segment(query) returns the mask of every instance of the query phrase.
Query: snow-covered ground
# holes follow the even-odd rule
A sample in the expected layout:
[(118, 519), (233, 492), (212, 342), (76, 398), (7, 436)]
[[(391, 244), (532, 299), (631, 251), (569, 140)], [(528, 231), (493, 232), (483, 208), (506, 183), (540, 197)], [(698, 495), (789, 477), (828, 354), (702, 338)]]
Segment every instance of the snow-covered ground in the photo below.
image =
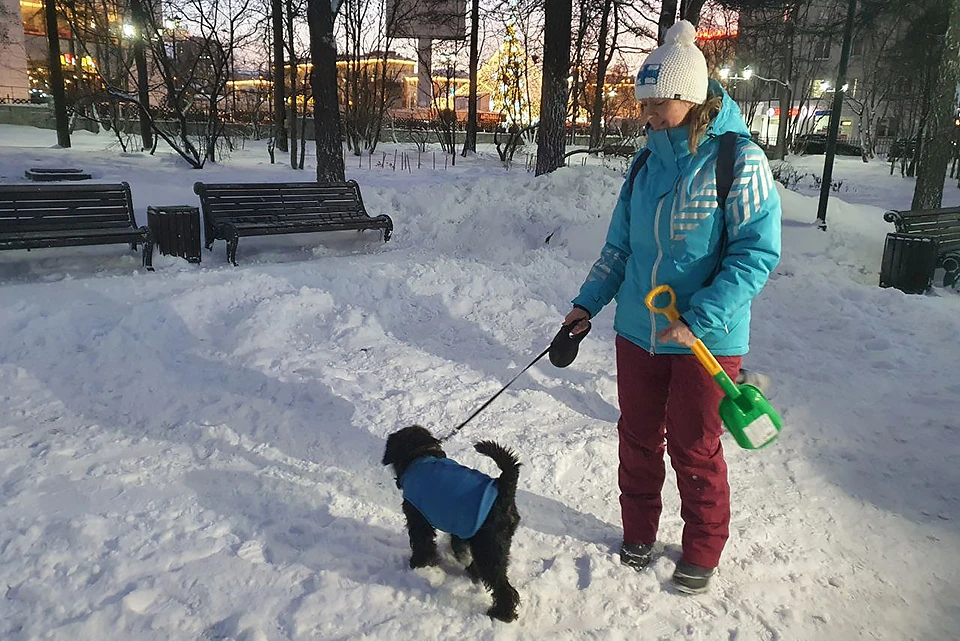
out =
[[(566, 168), (544, 178), (499, 167), (491, 149), (450, 169), (360, 168), (348, 157), (348, 175), (359, 180), (368, 212), (393, 216), (395, 239), (351, 232), (240, 241), (237, 269), (227, 265), (222, 241), (196, 265), (157, 255), (155, 273), (142, 273), (136, 255), (119, 246), (0, 253), (0, 604), (0, 639), (174, 640), (460, 639), (949, 640), (960, 632), (960, 382), (957, 377), (959, 294), (940, 288), (920, 297), (877, 287), (887, 207), (908, 205), (913, 181), (888, 176), (887, 165), (841, 159), (835, 174), (850, 189), (831, 202), (828, 233), (815, 229), (816, 193), (784, 194), (784, 258), (756, 304), (753, 347), (746, 364), (774, 377), (771, 399), (787, 421), (779, 442), (757, 453), (725, 441), (734, 501), (732, 535), (710, 594), (684, 598), (669, 587), (682, 526), (673, 478), (666, 483), (661, 556), (640, 575), (620, 565), (615, 553), (620, 535), (616, 480), (616, 402), (612, 310), (603, 312), (571, 368), (538, 364), (449, 444), (448, 453), (468, 464), (495, 472), (469, 445), (492, 437), (517, 450), (523, 462), (519, 503), (522, 519), (509, 575), (524, 599), (517, 624), (493, 622), (483, 614), (489, 599), (446, 557), (444, 568), (410, 571), (397, 489), (380, 460), (385, 434), (416, 421), (445, 434), (547, 345), (599, 249), (621, 176), (601, 166)], [(253, 143), (218, 165), (194, 172), (168, 153), (152, 157), (105, 148), (105, 138), (78, 133), (73, 150), (55, 150), (53, 131), (0, 126), (0, 182), (20, 181), (29, 166), (79, 166), (105, 182), (127, 180), (141, 220), (149, 204), (194, 204), (193, 181), (304, 180), (312, 175), (269, 164), (261, 143)], [(950, 184), (944, 203), (960, 203), (960, 192)]]

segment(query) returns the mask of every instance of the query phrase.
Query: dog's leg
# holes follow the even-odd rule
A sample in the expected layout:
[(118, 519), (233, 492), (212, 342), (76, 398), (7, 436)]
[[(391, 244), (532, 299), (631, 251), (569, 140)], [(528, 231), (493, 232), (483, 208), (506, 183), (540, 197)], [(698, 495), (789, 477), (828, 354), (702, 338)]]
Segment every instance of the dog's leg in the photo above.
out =
[(510, 533), (485, 526), (470, 540), (471, 549), (475, 565), (482, 581), (492, 594), (493, 603), (487, 614), (492, 617), (507, 622), (515, 620), (520, 599), (518, 592), (510, 585), (507, 575), (511, 538)]
[(467, 541), (456, 536), (451, 536), (451, 543), (456, 559), (465, 566), (465, 569), (472, 582), (475, 584), (480, 581), (480, 576), (476, 566), (473, 560), (470, 545)]
[(433, 527), (411, 503), (404, 501), (402, 506), (407, 522), (407, 526), (412, 554), (410, 561), (410, 568), (416, 568), (439, 565), (439, 559), (435, 542), (436, 532)]

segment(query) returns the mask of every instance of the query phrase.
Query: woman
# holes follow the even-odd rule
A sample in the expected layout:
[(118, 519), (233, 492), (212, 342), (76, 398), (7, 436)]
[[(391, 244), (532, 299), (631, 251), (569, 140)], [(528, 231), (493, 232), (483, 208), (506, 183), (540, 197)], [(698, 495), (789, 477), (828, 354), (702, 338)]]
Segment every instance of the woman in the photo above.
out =
[[(695, 29), (684, 20), (669, 30), (665, 44), (649, 54), (638, 74), (636, 89), (648, 127), (647, 153), (637, 154), (643, 165), (625, 182), (611, 220), (605, 244), (563, 324), (577, 323), (573, 333), (586, 329), (586, 322), (615, 297), (618, 303), (615, 320), (619, 405), (619, 485), (624, 535), (620, 554), (622, 562), (640, 571), (649, 563), (657, 536), (665, 471), (664, 442), (677, 476), (683, 522), (682, 555), (672, 578), (678, 589), (689, 594), (705, 591), (718, 563), (729, 532), (729, 488), (720, 439), (722, 428), (717, 409), (723, 393), (688, 349), (700, 338), (716, 356), (724, 369), (735, 381), (748, 347), (751, 303), (780, 259), (780, 200), (764, 154), (751, 141), (738, 107), (716, 82), (709, 82), (704, 56), (695, 45)], [(675, 289), (682, 319), (672, 324), (645, 309), (645, 293), (664, 283)], [(722, 134), (735, 131), (732, 187), (721, 207), (717, 193), (717, 167)]]

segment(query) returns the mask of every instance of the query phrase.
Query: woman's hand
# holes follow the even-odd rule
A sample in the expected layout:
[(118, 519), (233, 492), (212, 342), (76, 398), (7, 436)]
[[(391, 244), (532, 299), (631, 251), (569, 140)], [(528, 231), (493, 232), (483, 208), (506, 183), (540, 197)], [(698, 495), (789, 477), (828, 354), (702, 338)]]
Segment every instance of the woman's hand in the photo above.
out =
[(663, 343), (670, 342), (676, 343), (687, 348), (692, 348), (698, 339), (681, 319), (671, 323), (668, 328), (658, 333), (657, 337), (659, 342)]
[(590, 318), (590, 314), (585, 310), (576, 306), (568, 313), (563, 322), (564, 327), (573, 323), (577, 324), (571, 329), (571, 335), (576, 335), (588, 330), (588, 325), (585, 321)]

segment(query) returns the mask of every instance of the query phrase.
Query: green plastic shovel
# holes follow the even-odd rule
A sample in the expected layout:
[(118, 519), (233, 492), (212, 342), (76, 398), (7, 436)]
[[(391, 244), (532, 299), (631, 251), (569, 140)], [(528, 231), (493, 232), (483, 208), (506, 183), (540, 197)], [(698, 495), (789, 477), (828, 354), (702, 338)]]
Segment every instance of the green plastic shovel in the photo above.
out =
[[(737, 385), (729, 377), (706, 346), (698, 339), (692, 349), (693, 353), (726, 394), (719, 404), (719, 415), (725, 426), (742, 448), (754, 450), (762, 448), (775, 440), (782, 426), (782, 419), (756, 386), (745, 384)], [(680, 319), (676, 306), (676, 294), (669, 285), (661, 285), (649, 292), (645, 298), (646, 305), (652, 312), (664, 314), (672, 323)], [(668, 294), (670, 303), (665, 307), (657, 307), (655, 301), (660, 294)]]

